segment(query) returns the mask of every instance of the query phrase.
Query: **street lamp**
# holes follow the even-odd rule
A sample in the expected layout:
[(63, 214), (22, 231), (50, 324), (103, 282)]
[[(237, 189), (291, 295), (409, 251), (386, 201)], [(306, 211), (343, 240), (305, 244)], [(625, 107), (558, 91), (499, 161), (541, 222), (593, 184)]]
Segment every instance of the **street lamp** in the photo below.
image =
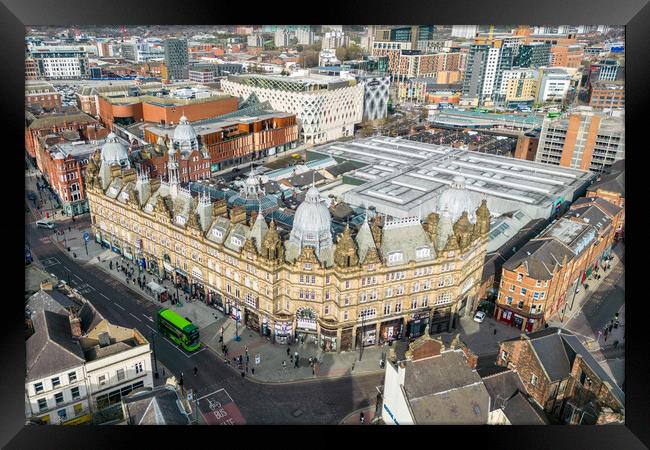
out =
[(155, 345), (155, 338), (153, 330), (151, 332), (152, 347), (153, 351), (154, 365), (154, 371), (155, 369), (154, 376), (157, 380), (159, 376), (159, 375), (157, 367), (157, 363)]
[(359, 361), (361, 361), (363, 353), (364, 344), (363, 342), (363, 338), (365, 319), (365, 311), (361, 310), (361, 333), (359, 341), (360, 341), (360, 352)]

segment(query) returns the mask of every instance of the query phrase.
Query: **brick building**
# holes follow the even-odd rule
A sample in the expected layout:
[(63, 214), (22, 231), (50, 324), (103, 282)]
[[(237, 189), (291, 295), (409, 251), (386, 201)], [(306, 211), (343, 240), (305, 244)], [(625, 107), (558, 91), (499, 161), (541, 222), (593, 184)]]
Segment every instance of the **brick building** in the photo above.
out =
[(597, 108), (624, 108), (625, 102), (625, 92), (624, 83), (620, 82), (594, 82), (590, 84), (589, 101), (589, 106)]
[(547, 329), (501, 342), (497, 364), (510, 368), (516, 371), (528, 393), (556, 423), (571, 424), (622, 423), (624, 419), (625, 398), (622, 391), (572, 332), (559, 328)]
[(537, 132), (521, 133), (517, 138), (517, 145), (516, 145), (514, 157), (518, 159), (522, 159), (531, 161), (535, 161), (535, 159), (539, 142), (539, 133)]
[(579, 68), (584, 57), (583, 47), (578, 45), (553, 45), (551, 48), (551, 52), (550, 65), (553, 67), (560, 67)]
[(625, 203), (625, 159), (615, 162), (610, 168), (610, 173), (600, 177), (588, 188), (586, 196), (589, 197), (600, 197), (618, 206), (623, 208)]
[[(179, 123), (181, 116), (185, 115), (190, 121), (202, 120), (237, 111), (238, 98), (228, 95), (214, 95), (211, 91), (205, 90), (194, 93), (195, 98), (182, 98), (163, 94), (158, 97), (154, 92), (136, 93), (132, 90), (119, 96), (115, 95), (99, 95), (98, 100), (98, 113), (102, 122), (108, 127), (112, 127), (113, 122), (123, 125), (127, 125), (136, 122), (162, 123), (166, 124)], [(199, 98), (197, 94), (205, 94), (205, 97)]]
[(62, 105), (61, 102), (61, 96), (50, 83), (44, 82), (31, 83), (27, 82), (25, 86), (25, 103), (26, 107), (38, 105), (46, 110), (60, 109)]
[(550, 226), (537, 238), (532, 240), (525, 245), (503, 264), (495, 317), (499, 320), (528, 332), (540, 329), (555, 312), (559, 312), (562, 321), (564, 314), (564, 308), (560, 309), (566, 302), (571, 301), (581, 284), (597, 270), (600, 264), (610, 253), (616, 233), (616, 228), (622, 220), (623, 209), (600, 198), (600, 201), (578, 200), (564, 216)]
[[(294, 114), (271, 111), (261, 111), (253, 117), (238, 114), (234, 117), (201, 121), (194, 124), (194, 130), (209, 157), (208, 176), (211, 167), (216, 171), (234, 165), (282, 152), (295, 147), (298, 139), (298, 128)], [(167, 127), (151, 126), (144, 129), (144, 140), (152, 144), (158, 143), (159, 138), (168, 138), (176, 133), (175, 128)]]
[(36, 158), (36, 150), (39, 144), (38, 138), (49, 134), (62, 132), (66, 130), (78, 132), (81, 139), (96, 139), (98, 133), (101, 128), (98, 120), (82, 112), (69, 113), (44, 114), (37, 117), (28, 118), (28, 124), (25, 130), (25, 138), (26, 148), (29, 154), (32, 158)]

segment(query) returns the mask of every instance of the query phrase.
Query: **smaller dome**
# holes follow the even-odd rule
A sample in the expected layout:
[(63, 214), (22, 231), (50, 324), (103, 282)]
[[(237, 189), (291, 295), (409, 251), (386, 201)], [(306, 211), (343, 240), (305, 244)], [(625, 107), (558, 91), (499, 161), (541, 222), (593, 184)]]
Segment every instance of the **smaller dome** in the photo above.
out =
[(116, 163), (120, 163), (126, 160), (128, 161), (128, 152), (125, 146), (119, 142), (118, 138), (116, 134), (111, 132), (107, 137), (105, 143), (102, 147), (101, 152), (101, 160), (110, 164)]
[(184, 142), (193, 141), (197, 139), (197, 135), (195, 130), (184, 115), (181, 118), (179, 123), (175, 129), (173, 135), (173, 142)]
[(465, 187), (465, 178), (458, 175), (454, 177), (450, 187), (445, 190), (438, 198), (436, 211), (442, 215), (448, 215), (452, 222), (456, 222), (461, 216), (463, 212), (467, 212), (470, 222), (475, 222), (475, 211), (476, 207), (469, 192)]

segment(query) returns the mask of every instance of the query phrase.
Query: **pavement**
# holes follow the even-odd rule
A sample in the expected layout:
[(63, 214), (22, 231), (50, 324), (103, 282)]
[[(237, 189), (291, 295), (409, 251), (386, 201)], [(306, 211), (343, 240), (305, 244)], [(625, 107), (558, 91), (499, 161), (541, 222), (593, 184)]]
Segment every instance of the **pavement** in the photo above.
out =
[[(370, 425), (374, 418), (375, 412), (375, 407), (369, 407), (367, 408), (363, 408), (353, 412), (344, 418), (338, 425)], [(360, 420), (360, 415), (363, 411), (364, 417), (364, 421), (362, 424)]]
[[(558, 326), (569, 330), (576, 334), (590, 350), (595, 351), (613, 346), (616, 340), (621, 347), (625, 341), (624, 300), (625, 285), (624, 274), (624, 245), (619, 242), (613, 249), (610, 270), (601, 269), (597, 272), (592, 274), (586, 281), (590, 288), (585, 290), (583, 285), (579, 293), (575, 295), (575, 299), (567, 300), (563, 318), (561, 309), (549, 319), (549, 326)], [(606, 339), (602, 333), (599, 335), (598, 331), (603, 329), (613, 319), (615, 312), (619, 312), (619, 327), (611, 330)], [(600, 279), (594, 279), (595, 274), (601, 275)]]
[[(149, 292), (141, 289), (131, 281), (127, 284), (125, 275), (117, 270), (117, 263), (123, 265), (129, 263), (123, 257), (95, 243), (87, 216), (73, 223), (69, 219), (62, 224), (63, 236), (54, 234), (53, 241), (65, 251), (69, 246), (69, 254), (81, 263), (90, 265), (97, 268), (145, 298), (158, 308), (170, 308), (198, 325), (202, 343), (224, 358), (219, 341), (221, 326), (224, 328), (223, 340), (227, 347), (230, 366), (235, 371), (234, 357), (241, 355), (244, 362), (242, 369), (252, 380), (268, 383), (278, 383), (323, 378), (333, 378), (368, 373), (384, 373), (379, 367), (383, 349), (379, 347), (366, 347), (359, 362), (359, 350), (337, 353), (324, 352), (314, 343), (306, 341), (302, 344), (285, 345), (271, 343), (268, 338), (235, 322), (230, 316), (226, 316), (220, 311), (198, 300), (186, 301), (184, 293), (180, 291), (181, 302), (173, 306), (170, 301), (160, 302)], [(176, 287), (168, 280), (162, 280), (144, 271), (145, 284), (152, 280), (166, 288), (170, 294), (176, 294)], [(297, 350), (300, 361), (298, 367), (294, 367), (293, 359), (286, 354), (288, 348), (292, 357)], [(309, 357), (318, 359), (313, 371), (308, 362)], [(90, 239), (87, 243), (87, 255), (83, 237), (84, 232), (89, 233)], [(246, 372), (246, 348), (249, 356), (248, 372)], [(235, 340), (235, 327), (240, 338), (239, 342)], [(137, 267), (133, 276), (138, 277)], [(281, 364), (286, 361), (286, 368)]]

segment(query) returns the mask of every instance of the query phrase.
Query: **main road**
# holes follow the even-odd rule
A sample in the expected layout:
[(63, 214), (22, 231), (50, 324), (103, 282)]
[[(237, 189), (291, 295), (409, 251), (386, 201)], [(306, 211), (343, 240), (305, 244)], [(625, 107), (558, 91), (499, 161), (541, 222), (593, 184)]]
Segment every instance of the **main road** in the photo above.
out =
[[(70, 285), (82, 293), (109, 322), (125, 327), (136, 328), (150, 340), (155, 339), (156, 358), (178, 377), (183, 373), (185, 387), (194, 389), (199, 398), (224, 388), (239, 408), (247, 424), (336, 424), (352, 411), (372, 405), (376, 396), (376, 386), (381, 383), (382, 374), (373, 374), (350, 377), (278, 384), (262, 384), (243, 377), (224, 363), (223, 358), (207, 347), (192, 355), (187, 354), (157, 332), (155, 325), (156, 306), (95, 266), (77, 261), (70, 257), (53, 242), (54, 234), (51, 230), (37, 229), (33, 223), (35, 219), (30, 212), (26, 214), (26, 236), (38, 261), (47, 262), (45, 270), (63, 280), (70, 280)], [(198, 375), (193, 375), (193, 368), (198, 367)]]

